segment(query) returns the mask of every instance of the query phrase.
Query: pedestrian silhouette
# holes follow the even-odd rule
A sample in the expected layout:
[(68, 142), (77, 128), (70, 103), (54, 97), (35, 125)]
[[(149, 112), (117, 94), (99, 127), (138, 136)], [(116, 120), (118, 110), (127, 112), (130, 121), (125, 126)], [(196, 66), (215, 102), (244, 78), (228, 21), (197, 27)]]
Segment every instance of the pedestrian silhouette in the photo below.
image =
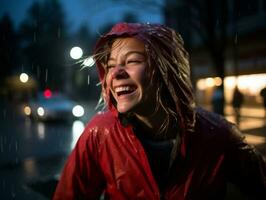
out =
[(234, 111), (236, 124), (239, 125), (240, 121), (241, 112), (239, 111), (241, 111), (241, 107), (243, 103), (244, 97), (244, 96), (240, 91), (238, 87), (236, 87), (233, 94), (232, 104)]
[(261, 89), (263, 90), (260, 91), (260, 94), (263, 99), (264, 112), (264, 116), (266, 120), (266, 87), (265, 87)]
[(222, 87), (220, 86), (218, 87), (217, 87), (213, 94), (212, 99), (212, 104), (213, 112), (217, 113), (218, 114), (223, 115), (223, 108), (224, 110), (223, 105), (224, 97)]

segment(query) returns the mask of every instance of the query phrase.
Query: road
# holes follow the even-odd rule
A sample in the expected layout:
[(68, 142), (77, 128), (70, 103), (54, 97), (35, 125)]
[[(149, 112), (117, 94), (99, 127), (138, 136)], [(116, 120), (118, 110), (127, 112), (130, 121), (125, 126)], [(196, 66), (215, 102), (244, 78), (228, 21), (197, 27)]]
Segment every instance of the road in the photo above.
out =
[(35, 122), (23, 116), (19, 113), (20, 107), (4, 105), (0, 104), (1, 113), (0, 114), (0, 175), (0, 198), (4, 200), (15, 199), (32, 200), (30, 199), (39, 200), (50, 199), (56, 183), (56, 180), (59, 175), (67, 156), (71, 151), (75, 145), (84, 128), (85, 124), (95, 112), (95, 108), (96, 102), (92, 102), (85, 105), (85, 116), (78, 120), (66, 123), (64, 122), (51, 122), (47, 123), (41, 122)]
[[(1, 129), (0, 140), (0, 191), (1, 199), (6, 200), (12, 199), (31, 200), (45, 200), (50, 199), (65, 161), (83, 130), (86, 123), (96, 111), (93, 109), (97, 103), (93, 102), (86, 105), (86, 114), (82, 119), (74, 121), (70, 123), (52, 123), (34, 122), (18, 114), (17, 110), (14, 109), (14, 106), (1, 107), (0, 120)], [(242, 113), (243, 115), (241, 119), (240, 126), (246, 136), (248, 142), (254, 145), (266, 156), (266, 130), (265, 121), (261, 114), (261, 110), (247, 109)], [(226, 200), (241, 198), (236, 191), (231, 195)], [(227, 119), (231, 121), (235, 121), (229, 108)]]

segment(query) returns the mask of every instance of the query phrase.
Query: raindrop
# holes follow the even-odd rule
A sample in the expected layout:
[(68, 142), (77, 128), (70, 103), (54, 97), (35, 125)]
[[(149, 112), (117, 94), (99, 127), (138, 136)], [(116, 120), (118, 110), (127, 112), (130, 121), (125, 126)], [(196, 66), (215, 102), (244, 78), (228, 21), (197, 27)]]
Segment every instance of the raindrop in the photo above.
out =
[(92, 56), (91, 56), (87, 58), (83, 61), (82, 65), (84, 65), (84, 67), (92, 67), (95, 63), (95, 62)]
[(216, 21), (216, 25), (218, 28), (219, 24), (219, 20)]
[(40, 66), (38, 64), (37, 69), (37, 77), (40, 78)]
[(34, 42), (36, 42), (36, 32), (34, 32), (33, 39)]
[(234, 39), (234, 43), (237, 44), (238, 42), (238, 36), (237, 32)]
[(90, 84), (90, 76), (88, 74), (87, 82), (89, 86)]
[(4, 181), (3, 179), (2, 184), (3, 189), (5, 189), (6, 185), (5, 179)]
[(101, 84), (103, 83), (99, 82), (95, 85), (97, 86), (101, 86)]
[(39, 21), (35, 20), (34, 20), (33, 24), (34, 22), (34, 27), (37, 28), (38, 26), (38, 22)]
[(45, 82), (47, 82), (48, 76), (48, 69), (46, 69), (45, 78)]
[(3, 139), (1, 136), (0, 141), (0, 152), (3, 153), (4, 152), (4, 148)]
[(16, 140), (15, 145), (15, 151), (18, 151), (18, 142)]
[(3, 110), (3, 114), (4, 120), (6, 117), (6, 113), (7, 115), (6, 109)]
[(61, 38), (61, 28), (59, 26), (57, 32), (57, 37), (60, 38)]
[(15, 160), (15, 164), (18, 164), (19, 162), (18, 157), (16, 157)]

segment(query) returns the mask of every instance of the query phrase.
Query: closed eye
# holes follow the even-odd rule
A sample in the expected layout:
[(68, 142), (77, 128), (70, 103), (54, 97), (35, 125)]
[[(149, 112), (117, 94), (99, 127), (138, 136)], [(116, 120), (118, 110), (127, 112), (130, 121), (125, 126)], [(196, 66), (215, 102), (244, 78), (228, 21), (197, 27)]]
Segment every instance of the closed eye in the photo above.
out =
[(141, 63), (143, 61), (139, 60), (131, 60), (127, 61), (127, 65), (128, 64)]

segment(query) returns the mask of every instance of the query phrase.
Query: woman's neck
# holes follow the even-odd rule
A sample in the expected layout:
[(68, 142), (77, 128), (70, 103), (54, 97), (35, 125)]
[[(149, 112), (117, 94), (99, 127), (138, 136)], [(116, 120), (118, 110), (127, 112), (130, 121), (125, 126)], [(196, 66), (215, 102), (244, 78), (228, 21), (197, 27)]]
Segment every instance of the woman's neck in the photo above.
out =
[(156, 113), (156, 114), (146, 117), (148, 116), (139, 115), (137, 114), (135, 115), (140, 125), (147, 130), (150, 130), (150, 132), (158, 131), (158, 128), (159, 130), (161, 124), (163, 123), (164, 119), (164, 113), (158, 114), (160, 113)]
[(148, 115), (135, 114), (136, 119), (134, 120), (137, 120), (137, 125), (140, 130), (144, 132), (150, 137), (154, 139), (168, 139), (173, 137), (173, 135), (175, 135), (174, 131), (172, 128), (164, 130), (167, 132), (165, 132), (160, 134), (161, 129), (162, 131), (162, 126), (165, 121), (166, 117), (167, 119), (167, 114), (160, 106), (157, 110), (150, 115), (146, 116)]

